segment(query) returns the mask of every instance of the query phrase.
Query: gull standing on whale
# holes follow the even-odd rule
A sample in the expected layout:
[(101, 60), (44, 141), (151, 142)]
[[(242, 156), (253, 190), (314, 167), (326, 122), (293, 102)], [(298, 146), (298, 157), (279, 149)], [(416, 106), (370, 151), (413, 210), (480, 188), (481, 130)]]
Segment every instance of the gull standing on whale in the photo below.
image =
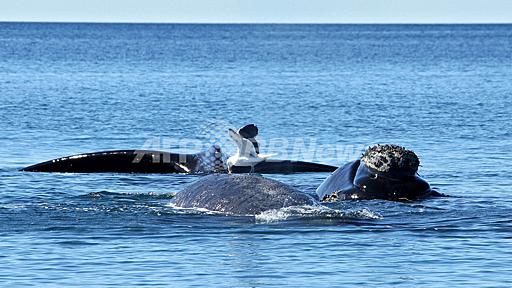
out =
[[(233, 155), (228, 158), (227, 162), (228, 172), (231, 173), (233, 166), (251, 166), (250, 174), (254, 172), (254, 166), (264, 161), (270, 157), (274, 156), (276, 154), (261, 154), (257, 153), (256, 149), (252, 141), (242, 136), (241, 133), (237, 132), (230, 128), (228, 132), (230, 137), (230, 138), (234, 140), (237, 146), (237, 152)], [(255, 134), (250, 138), (254, 138), (257, 134), (257, 129)]]

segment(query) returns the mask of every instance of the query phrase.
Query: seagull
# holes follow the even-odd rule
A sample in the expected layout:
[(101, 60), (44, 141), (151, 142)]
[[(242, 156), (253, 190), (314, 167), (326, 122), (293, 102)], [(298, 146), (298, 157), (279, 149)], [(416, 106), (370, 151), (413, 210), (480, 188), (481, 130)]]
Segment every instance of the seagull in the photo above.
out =
[(234, 166), (251, 166), (250, 174), (254, 172), (254, 166), (264, 161), (270, 157), (274, 156), (276, 154), (258, 154), (252, 142), (245, 138), (240, 135), (239, 133), (232, 129), (229, 129), (228, 133), (230, 138), (234, 140), (237, 146), (237, 152), (233, 155), (229, 157), (227, 161), (228, 171), (230, 173), (232, 172), (231, 168)]

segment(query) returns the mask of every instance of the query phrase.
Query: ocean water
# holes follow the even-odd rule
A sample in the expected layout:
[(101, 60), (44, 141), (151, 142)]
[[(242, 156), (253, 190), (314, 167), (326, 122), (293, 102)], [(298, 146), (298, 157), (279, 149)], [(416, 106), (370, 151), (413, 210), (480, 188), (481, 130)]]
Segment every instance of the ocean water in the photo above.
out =
[[(512, 125), (512, 25), (164, 25), (0, 23), (0, 286), (134, 286), (323, 287), (327, 286), (398, 287), (512, 287)], [(114, 149), (136, 149), (150, 145), (173, 151), (196, 152), (211, 142), (221, 142), (229, 152), (223, 128), (256, 122), (263, 151), (276, 154), (278, 158), (315, 161), (338, 166), (358, 156), (368, 144), (395, 143), (416, 151), (422, 162), (419, 173), (447, 197), (416, 202), (360, 201), (343, 202), (326, 209), (301, 207), (243, 217), (223, 216), (202, 211), (178, 209), (170, 204), (173, 195), (200, 175), (72, 174), (28, 173), (17, 170), (25, 166), (69, 154)], [(312, 194), (328, 173), (267, 175)]]

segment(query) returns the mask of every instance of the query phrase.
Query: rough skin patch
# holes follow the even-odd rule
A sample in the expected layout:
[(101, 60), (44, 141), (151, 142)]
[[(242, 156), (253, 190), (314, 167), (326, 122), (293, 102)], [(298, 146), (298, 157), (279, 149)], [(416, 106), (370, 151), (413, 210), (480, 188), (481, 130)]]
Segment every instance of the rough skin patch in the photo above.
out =
[(420, 162), (416, 154), (412, 151), (401, 146), (389, 144), (383, 145), (378, 144), (367, 149), (361, 159), (367, 166), (380, 172), (388, 172), (401, 171), (413, 174), (417, 172)]
[(337, 191), (335, 192), (334, 192), (330, 194), (325, 195), (322, 200), (322, 202), (334, 202), (338, 201), (338, 195)]

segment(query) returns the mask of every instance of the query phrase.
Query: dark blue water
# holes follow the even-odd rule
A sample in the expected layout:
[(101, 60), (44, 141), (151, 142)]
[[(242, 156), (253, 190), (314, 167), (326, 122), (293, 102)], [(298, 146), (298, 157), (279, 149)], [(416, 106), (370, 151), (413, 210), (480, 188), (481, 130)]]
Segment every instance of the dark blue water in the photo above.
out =
[[(512, 25), (388, 25), (141, 25), (0, 23), (0, 285), (5, 286), (50, 285), (137, 286), (148, 285), (173, 286), (299, 287), (348, 285), (359, 286), (443, 287), (450, 286), (510, 287), (512, 283), (512, 150)], [(416, 151), (422, 161), (419, 173), (441, 192), (453, 197), (406, 203), (379, 201), (344, 202), (328, 210), (282, 210), (255, 216), (231, 217), (178, 209), (169, 204), (174, 194), (200, 176), (186, 175), (77, 174), (18, 173), (23, 166), (65, 155), (109, 149), (137, 149), (155, 141), (164, 149), (198, 152), (198, 143), (223, 141), (223, 126), (239, 126), (251, 122), (258, 123), (263, 150), (280, 158), (313, 160), (338, 166), (360, 154), (364, 146), (377, 143), (396, 143)], [(324, 173), (269, 175), (311, 194), (328, 174)]]

